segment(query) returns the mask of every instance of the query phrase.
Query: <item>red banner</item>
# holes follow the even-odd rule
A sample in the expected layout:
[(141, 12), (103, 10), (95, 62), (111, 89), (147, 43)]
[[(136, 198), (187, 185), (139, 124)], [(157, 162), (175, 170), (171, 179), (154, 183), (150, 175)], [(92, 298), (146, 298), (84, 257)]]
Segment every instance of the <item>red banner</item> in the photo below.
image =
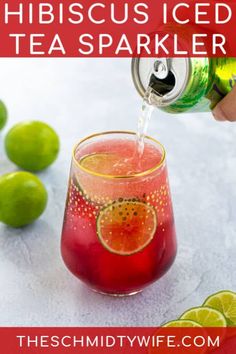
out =
[(136, 1), (113, 0), (112, 2), (103, 0), (81, 0), (77, 2), (70, 0), (65, 1), (15, 0), (0, 0), (0, 57), (126, 57), (139, 56), (150, 57), (154, 56), (165, 57), (178, 57), (197, 56), (220, 57), (224, 56), (236, 57), (235, 25), (236, 21), (236, 1), (223, 1), (212, 0), (208, 2), (204, 0), (195, 1), (191, 0), (184, 1), (172, 0), (144, 0)]
[(220, 354), (234, 354), (236, 346), (236, 328), (230, 328), (142, 328), (137, 328), (1, 328), (0, 332), (1, 352), (10, 354), (29, 353), (41, 354), (42, 353), (92, 353), (115, 353), (130, 354), (134, 353), (165, 354), (201, 354), (205, 353)]

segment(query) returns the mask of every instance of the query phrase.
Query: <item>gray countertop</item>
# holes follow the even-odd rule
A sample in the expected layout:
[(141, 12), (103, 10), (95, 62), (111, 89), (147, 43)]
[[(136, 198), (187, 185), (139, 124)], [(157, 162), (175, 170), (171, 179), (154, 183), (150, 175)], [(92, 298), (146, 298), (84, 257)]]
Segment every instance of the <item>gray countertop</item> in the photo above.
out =
[(149, 134), (159, 139), (167, 148), (169, 173), (173, 199), (179, 247), (177, 259), (170, 271), (159, 281), (140, 294), (129, 298), (116, 299), (96, 294), (89, 290), (67, 271), (60, 257), (60, 237), (72, 147), (77, 140), (94, 132), (115, 129), (135, 130), (141, 102), (133, 86), (130, 73), (130, 61), (125, 59), (1, 59), (0, 64), (1, 89), (0, 96), (8, 105), (10, 117), (7, 127), (0, 134), (0, 174), (16, 170), (15, 166), (8, 161), (5, 155), (3, 145), (4, 136), (9, 128), (18, 121), (32, 119), (44, 120), (53, 126), (59, 133), (61, 140), (61, 153), (56, 163), (38, 176), (46, 183), (49, 194), (49, 202), (46, 212), (37, 222), (23, 229), (15, 230), (0, 224), (0, 325), (5, 326), (141, 326), (154, 326), (178, 317), (187, 308), (201, 304), (210, 293), (223, 289), (236, 290), (235, 266), (236, 262), (236, 124), (214, 122), (210, 113), (175, 116), (169, 115), (156, 110), (149, 129)]

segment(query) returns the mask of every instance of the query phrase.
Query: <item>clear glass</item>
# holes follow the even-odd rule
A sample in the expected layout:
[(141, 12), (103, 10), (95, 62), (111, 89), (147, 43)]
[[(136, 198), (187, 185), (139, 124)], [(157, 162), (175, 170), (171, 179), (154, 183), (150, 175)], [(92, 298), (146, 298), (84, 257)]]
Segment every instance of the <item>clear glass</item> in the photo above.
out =
[[(134, 163), (139, 163), (138, 156), (134, 157), (137, 150), (135, 132), (106, 132), (88, 137), (77, 144), (74, 150), (73, 155), (62, 235), (61, 249), (63, 260), (70, 271), (77, 277), (95, 291), (116, 296), (121, 296), (135, 294), (154, 282), (164, 275), (174, 262), (177, 247), (173, 212), (166, 164), (165, 151), (162, 145), (151, 137), (146, 137), (144, 153), (146, 159), (136, 172), (132, 172)], [(123, 159), (124, 164), (118, 164), (117, 155)], [(96, 167), (92, 172), (91, 164)], [(110, 167), (114, 173), (108, 172)]]

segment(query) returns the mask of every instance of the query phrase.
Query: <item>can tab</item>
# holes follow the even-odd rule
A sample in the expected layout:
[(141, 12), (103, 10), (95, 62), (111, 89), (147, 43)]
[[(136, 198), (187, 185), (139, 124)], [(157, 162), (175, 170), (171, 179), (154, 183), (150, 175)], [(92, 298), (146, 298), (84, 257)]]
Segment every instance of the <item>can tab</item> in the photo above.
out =
[(162, 80), (168, 77), (168, 76), (170, 69), (170, 60), (168, 59), (163, 58), (156, 60), (154, 63), (153, 73), (158, 79)]

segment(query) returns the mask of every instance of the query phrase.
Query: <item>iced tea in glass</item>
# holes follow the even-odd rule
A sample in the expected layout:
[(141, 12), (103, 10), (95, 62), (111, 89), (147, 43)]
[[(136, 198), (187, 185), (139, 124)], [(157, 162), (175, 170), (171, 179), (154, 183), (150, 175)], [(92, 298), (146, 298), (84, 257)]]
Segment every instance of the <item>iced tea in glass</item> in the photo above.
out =
[(176, 237), (173, 212), (167, 172), (165, 150), (161, 144), (153, 138), (145, 137), (144, 151), (141, 157), (137, 152), (137, 141), (136, 134), (132, 132), (106, 132), (88, 137), (78, 143), (74, 150), (73, 155), (62, 235), (61, 251), (65, 264), (73, 274), (95, 291), (118, 296), (135, 294), (154, 282), (167, 272), (174, 261), (176, 254)]

